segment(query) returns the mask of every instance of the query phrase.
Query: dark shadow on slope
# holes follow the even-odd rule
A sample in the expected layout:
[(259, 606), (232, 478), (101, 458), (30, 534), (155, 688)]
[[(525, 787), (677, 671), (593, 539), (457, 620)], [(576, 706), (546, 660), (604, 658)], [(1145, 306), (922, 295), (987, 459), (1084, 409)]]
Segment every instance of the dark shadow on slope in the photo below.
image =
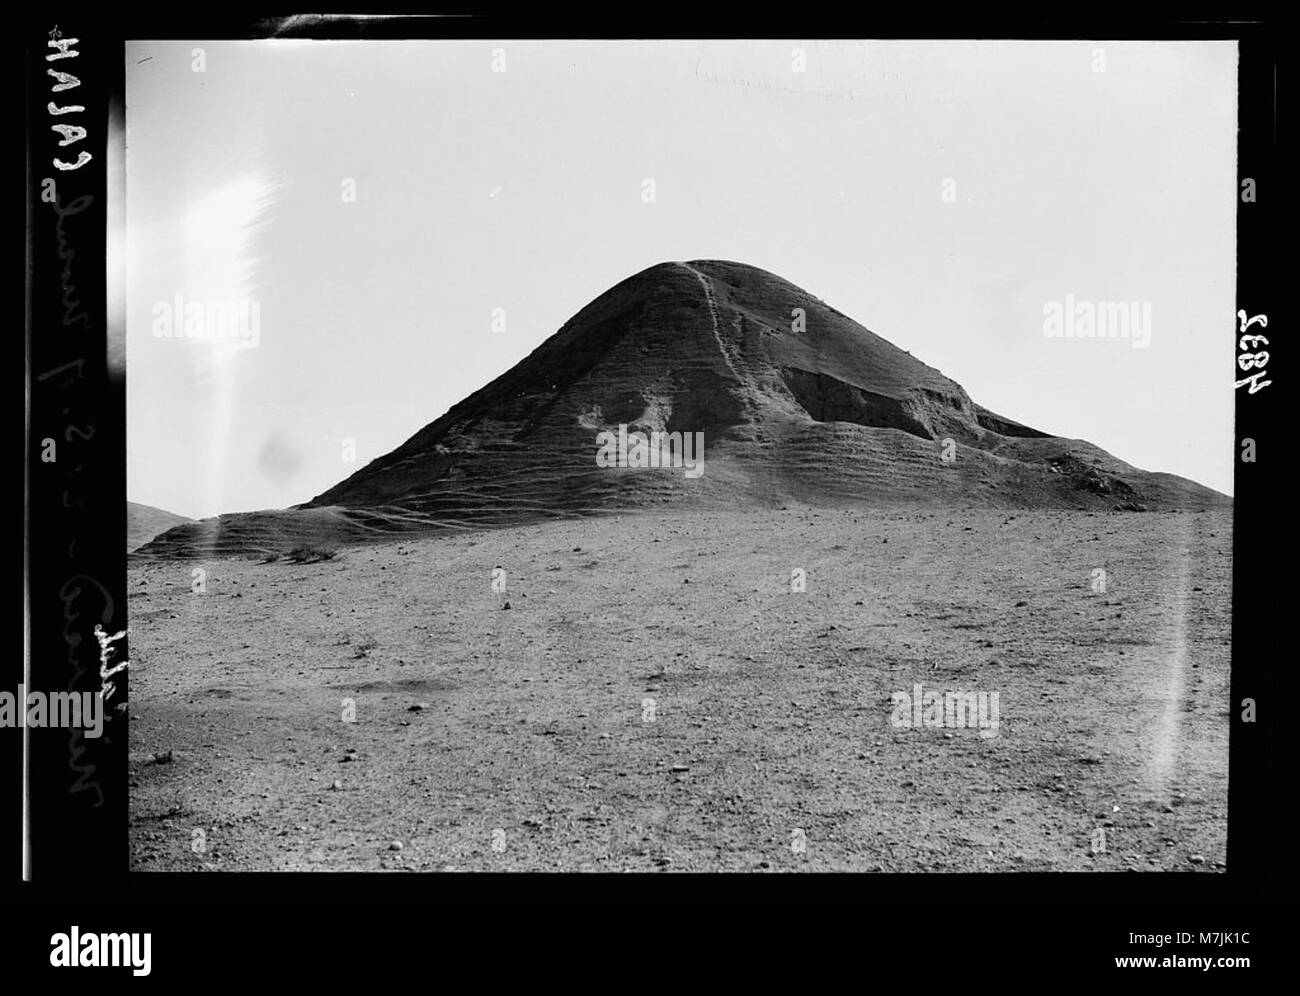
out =
[(781, 372), (784, 381), (796, 401), (817, 422), (848, 422), (874, 428), (894, 428), (926, 440), (934, 438), (927, 427), (910, 415), (899, 400), (870, 392), (846, 383), (828, 375), (785, 367)]

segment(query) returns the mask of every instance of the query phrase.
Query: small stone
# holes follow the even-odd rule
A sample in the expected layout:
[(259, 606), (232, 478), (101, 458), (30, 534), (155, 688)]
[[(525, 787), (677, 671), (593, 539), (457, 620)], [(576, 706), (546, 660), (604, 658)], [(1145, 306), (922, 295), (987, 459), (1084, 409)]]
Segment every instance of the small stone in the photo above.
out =
[(393, 840), (389, 846), (389, 850), (394, 851), (402, 851), (404, 846), (402, 842), (398, 840)]
[(513, 607), (509, 601), (505, 601), (502, 607), (504, 611), (505, 610), (509, 610)]
[(1205, 864), (1205, 858), (1201, 855), (1197, 854), (1192, 854), (1188, 859), (1191, 864)]
[(331, 786), (331, 790), (342, 790), (343, 786), (341, 780), (334, 780)]

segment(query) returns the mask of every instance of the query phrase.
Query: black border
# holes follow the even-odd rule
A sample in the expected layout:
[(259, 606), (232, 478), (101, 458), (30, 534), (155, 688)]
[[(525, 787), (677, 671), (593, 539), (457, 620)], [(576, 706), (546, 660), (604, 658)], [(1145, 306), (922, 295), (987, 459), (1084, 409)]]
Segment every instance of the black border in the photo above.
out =
[[(1239, 176), (1256, 180), (1257, 201), (1238, 204), (1238, 307), (1270, 315), (1273, 385), (1255, 395), (1236, 392), (1236, 437), (1256, 440), (1258, 462), (1236, 462), (1229, 870), (1221, 874), (815, 875), (569, 875), (231, 874), (217, 875), (126, 873), (126, 737), (110, 735), (86, 754), (101, 785), (121, 785), (98, 809), (87, 805), (91, 793), (68, 794), (67, 745), (57, 736), (32, 739), (37, 770), (60, 772), (34, 781), (34, 883), (17, 885), (16, 900), (53, 915), (73, 897), (81, 908), (197, 906), (245, 910), (253, 899), (315, 907), (522, 904), (822, 904), (915, 908), (938, 904), (964, 908), (1070, 904), (1076, 911), (1159, 905), (1196, 913), (1203, 929), (1209, 909), (1292, 903), (1285, 816), (1291, 768), (1280, 759), (1290, 702), (1280, 640), (1286, 621), (1275, 618), (1274, 572), (1280, 567), (1277, 467), (1286, 460), (1279, 400), (1286, 388), (1286, 315), (1275, 314), (1282, 177), (1277, 168), (1279, 47), (1275, 26), (1261, 21), (1044, 19), (994, 26), (987, 16), (882, 21), (877, 11), (853, 20), (801, 12), (797, 23), (770, 17), (655, 17), (636, 7), (644, 22), (618, 24), (593, 18), (471, 16), (355, 21), (289, 21), (264, 17), (134, 16), (99, 25), (53, 12), (31, 16), (26, 26), (28, 173), (29, 538), (33, 670), (47, 686), (67, 682), (69, 664), (34, 663), (69, 660), (90, 674), (98, 659), (92, 640), (69, 648), (61, 632), (70, 577), (97, 578), (112, 605), (85, 580), (77, 606), (86, 624), (104, 614), (106, 627), (125, 628), (125, 383), (108, 378), (101, 340), (106, 326), (104, 258), (105, 140), (111, 105), (123, 95), (123, 41), (130, 38), (480, 38), (781, 38), (1239, 39)], [(94, 162), (58, 178), (62, 203), (87, 193), (95, 204), (70, 222), (76, 283), (89, 328), (66, 335), (51, 207), (38, 199), (55, 139), (47, 129), (45, 41), (56, 21), (65, 34), (80, 37), (76, 102), (84, 105)], [(0, 794), (15, 799), (14, 731), (1, 731)], [(1236, 323), (1225, 316), (1225, 376), (1236, 376)], [(61, 440), (58, 465), (41, 464), (39, 440), (54, 434)], [(81, 359), (85, 376), (40, 379), (39, 374)], [(1256, 723), (1240, 722), (1240, 702), (1249, 696), (1259, 704)], [(19, 861), (9, 856), (1, 880), (14, 882)], [(94, 439), (82, 440), (66, 426), (94, 427)], [(984, 937), (968, 912), (963, 929)], [(7, 833), (0, 837), (4, 855), (14, 855)], [(6, 832), (16, 824), (5, 802)], [(1032, 931), (1034, 919), (1016, 920)]]

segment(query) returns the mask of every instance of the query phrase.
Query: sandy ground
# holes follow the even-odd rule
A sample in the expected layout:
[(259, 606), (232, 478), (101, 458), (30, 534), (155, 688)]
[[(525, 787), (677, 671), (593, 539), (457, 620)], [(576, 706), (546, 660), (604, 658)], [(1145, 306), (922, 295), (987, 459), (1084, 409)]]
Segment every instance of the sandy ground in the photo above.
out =
[[(342, 549), (335, 559), (313, 564), (227, 560), (139, 563), (131, 567), (131, 861), (133, 870), (740, 870), (951, 871), (1222, 870), (1226, 849), (1231, 513), (880, 512), (793, 508), (762, 513), (668, 512), (466, 533)], [(999, 693), (996, 737), (976, 729), (896, 728), (892, 692), (924, 690)], [(505, 593), (492, 590), (495, 567), (505, 569)], [(793, 570), (805, 571), (806, 591), (792, 591)]]

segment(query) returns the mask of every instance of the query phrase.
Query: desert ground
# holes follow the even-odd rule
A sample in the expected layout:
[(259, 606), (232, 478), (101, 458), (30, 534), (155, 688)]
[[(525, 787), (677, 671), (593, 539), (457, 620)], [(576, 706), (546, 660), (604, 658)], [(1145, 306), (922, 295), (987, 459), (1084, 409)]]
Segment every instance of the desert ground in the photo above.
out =
[[(681, 871), (1220, 871), (1226, 862), (1232, 512), (877, 511), (790, 506), (779, 510), (656, 511), (351, 545), (316, 563), (239, 559), (133, 561), (130, 572), (132, 870)], [(923, 688), (999, 693), (997, 736), (970, 729), (896, 728), (891, 693)], [(791, 590), (793, 571), (804, 571), (806, 591)], [(493, 589), (494, 568), (504, 569), (504, 592)]]

